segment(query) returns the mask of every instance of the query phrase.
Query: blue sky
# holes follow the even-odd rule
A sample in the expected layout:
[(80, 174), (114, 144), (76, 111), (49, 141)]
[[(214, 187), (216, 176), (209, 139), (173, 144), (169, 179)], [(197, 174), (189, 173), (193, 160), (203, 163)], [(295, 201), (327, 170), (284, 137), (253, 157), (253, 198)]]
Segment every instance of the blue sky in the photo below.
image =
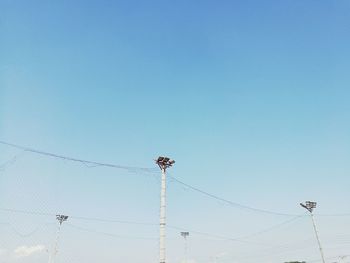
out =
[[(139, 167), (155, 167), (153, 159), (162, 154), (168, 155), (178, 161), (170, 174), (194, 186), (236, 202), (259, 208), (293, 214), (303, 213), (297, 203), (310, 199), (319, 201), (319, 214), (337, 214), (350, 211), (349, 205), (350, 109), (349, 103), (350, 25), (348, 1), (153, 1), (14, 1), (4, 0), (0, 4), (0, 140), (79, 158)], [(159, 176), (98, 167), (92, 168), (22, 152), (0, 145), (0, 164), (20, 154), (19, 159), (0, 172), (0, 207), (92, 217), (113, 218), (145, 222), (158, 222)], [(61, 262), (114, 262), (120, 260), (127, 262), (153, 262), (158, 260), (157, 240), (127, 240), (89, 232), (79, 231), (79, 227), (123, 235), (158, 238), (158, 227), (151, 227), (72, 220), (72, 226), (64, 228), (66, 239), (60, 252)], [(236, 209), (169, 182), (168, 189), (168, 224), (229, 237), (239, 237), (264, 229), (289, 219)], [(51, 244), (55, 234), (54, 218), (0, 212), (1, 222), (10, 222), (15, 226), (1, 225), (0, 254), (8, 261), (45, 262), (47, 255), (42, 250), (29, 256), (13, 259), (12, 251), (21, 246), (32, 247)], [(283, 228), (248, 240), (273, 246), (265, 262), (319, 259), (309, 220), (300, 219)], [(195, 262), (210, 262), (217, 256), (217, 262), (255, 262), (262, 255), (262, 247), (216, 240), (193, 234), (190, 241), (190, 258)], [(324, 237), (326, 256), (331, 257), (347, 253), (350, 232), (346, 217), (319, 217), (320, 231)], [(168, 257), (170, 263), (181, 262), (183, 243), (176, 230), (168, 229)], [(294, 251), (295, 244), (309, 238), (307, 249)], [(289, 248), (280, 255), (276, 246), (282, 244)], [(29, 233), (38, 228), (34, 234), (24, 237), (17, 233)], [(349, 235), (340, 241), (340, 233)], [(254, 257), (243, 259), (247, 253)]]

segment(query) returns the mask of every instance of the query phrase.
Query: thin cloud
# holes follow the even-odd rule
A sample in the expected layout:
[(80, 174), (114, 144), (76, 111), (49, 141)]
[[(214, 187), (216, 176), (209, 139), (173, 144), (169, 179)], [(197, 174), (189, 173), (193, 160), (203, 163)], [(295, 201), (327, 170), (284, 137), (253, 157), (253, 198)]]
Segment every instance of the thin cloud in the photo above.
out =
[(23, 257), (27, 257), (33, 255), (33, 254), (42, 252), (45, 248), (45, 246), (41, 245), (38, 245), (34, 246), (23, 246), (17, 247), (14, 251), (15, 257), (19, 258)]

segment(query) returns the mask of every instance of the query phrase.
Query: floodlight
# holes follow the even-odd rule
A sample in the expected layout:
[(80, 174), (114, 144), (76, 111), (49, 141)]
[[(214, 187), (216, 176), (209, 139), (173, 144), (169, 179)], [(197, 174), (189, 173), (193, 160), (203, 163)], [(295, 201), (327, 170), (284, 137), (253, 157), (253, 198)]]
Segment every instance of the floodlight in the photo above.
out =
[(56, 215), (56, 219), (59, 221), (60, 225), (69, 218), (67, 217), (69, 216), (63, 215)]
[(165, 169), (172, 166), (175, 162), (175, 161), (167, 157), (160, 156), (156, 161), (156, 162), (161, 169)]
[(181, 232), (181, 237), (182, 235), (185, 239), (188, 235), (189, 237), (189, 232)]
[(301, 204), (303, 203), (299, 204), (304, 208), (307, 209), (311, 214), (313, 211), (316, 207), (317, 203), (315, 202), (310, 201), (306, 201), (305, 204)]
[(313, 210), (316, 208), (317, 204), (317, 202), (307, 201), (304, 203), (306, 204), (300, 203), (301, 206), (310, 212), (310, 214), (312, 221), (314, 229), (315, 234), (318, 242), (320, 252), (322, 260), (323, 263), (325, 263), (325, 260), (323, 252), (321, 245), (320, 238), (319, 240), (317, 228), (314, 219)]

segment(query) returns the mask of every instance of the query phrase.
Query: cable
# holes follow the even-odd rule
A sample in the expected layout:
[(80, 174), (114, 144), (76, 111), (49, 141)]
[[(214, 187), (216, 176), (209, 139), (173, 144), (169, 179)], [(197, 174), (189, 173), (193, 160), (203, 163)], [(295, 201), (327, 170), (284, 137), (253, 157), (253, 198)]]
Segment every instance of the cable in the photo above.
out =
[[(158, 226), (159, 224), (152, 223), (146, 222), (142, 222), (130, 221), (115, 219), (109, 219), (95, 218), (85, 217), (79, 216), (69, 215), (69, 218), (80, 220), (92, 221), (96, 221), (110, 223), (133, 224), (131, 225), (141, 225)], [(36, 212), (32, 211), (24, 210), (13, 209), (5, 208), (0, 208), (0, 211), (2, 211), (14, 213), (19, 213), (33, 215), (41, 216), (45, 216), (56, 217), (57, 214), (51, 213)]]
[(172, 180), (190, 189), (200, 193), (209, 197), (215, 199), (219, 201), (224, 202), (233, 207), (252, 211), (267, 214), (271, 214), (273, 215), (295, 217), (300, 215), (283, 213), (278, 212), (261, 209), (248, 206), (238, 203), (225, 199), (216, 195), (212, 194), (193, 186), (186, 183), (170, 175), (168, 175)]
[[(235, 241), (243, 243), (247, 243), (259, 245), (263, 245), (264, 244), (252, 242), (244, 240), (250, 237), (270, 231), (285, 224), (290, 223), (295, 220), (302, 216), (300, 216), (293, 218), (286, 221), (278, 224), (269, 228), (243, 237), (233, 238), (220, 235), (203, 232), (192, 230), (185, 228), (176, 226), (168, 225), (166, 227), (179, 230), (186, 230), (196, 234), (212, 237), (225, 240)], [(160, 224), (155, 223), (143, 222), (129, 221), (117, 219), (89, 218), (91, 217), (73, 216), (69, 215), (69, 218), (74, 219), (90, 221), (94, 221), (112, 223), (130, 224), (135, 225), (157, 226)], [(15, 213), (21, 213), (40, 216), (46, 216), (55, 217), (57, 214), (49, 213), (44, 213), (25, 210), (21, 210), (4, 208), (0, 208), (0, 211)]]
[(84, 160), (57, 154), (48, 152), (42, 151), (35, 149), (10, 143), (4, 141), (0, 141), (0, 144), (4, 145), (23, 150), (24, 151), (38, 154), (60, 159), (76, 162), (78, 162), (88, 166), (89, 167), (97, 167), (99, 166), (112, 168), (123, 169), (129, 171), (129, 172), (140, 171), (151, 173), (155, 173), (155, 168), (147, 168), (137, 167), (123, 166), (114, 164), (104, 163), (93, 161)]
[(22, 149), (22, 151), (18, 153), (11, 158), (0, 165), (0, 172), (5, 170), (7, 167), (12, 165), (18, 161), (19, 157), (21, 157), (21, 154), (22, 156), (24, 152)]
[(5, 208), (0, 208), (0, 211), (2, 211), (14, 213), (18, 213), (34, 215), (45, 216), (56, 216), (56, 214), (51, 213), (37, 212), (25, 210), (21, 210)]
[(350, 213), (334, 214), (319, 214), (315, 213), (314, 215), (316, 216), (327, 217), (345, 217), (350, 216)]
[(70, 224), (71, 223), (65, 223), (65, 225), (79, 230), (82, 231), (98, 234), (107, 236), (112, 237), (120, 238), (125, 239), (132, 239), (149, 240), (158, 240), (158, 238), (143, 237), (129, 236), (120, 235), (97, 231), (93, 229), (85, 228)]
[(23, 238), (26, 238), (31, 236), (35, 234), (41, 229), (44, 227), (48, 226), (49, 225), (54, 225), (54, 223), (47, 223), (43, 225), (39, 226), (38, 226), (33, 230), (27, 233), (23, 233), (16, 229), (15, 226), (14, 226), (10, 223), (6, 224), (9, 225), (13, 232), (19, 236)]
[[(91, 168), (92, 167), (97, 167), (99, 166), (126, 170), (130, 172), (141, 171), (151, 173), (155, 173), (157, 168), (149, 168), (135, 167), (116, 165), (117, 164), (104, 163), (79, 159), (53, 153), (46, 152), (31, 148), (14, 144), (0, 140), (0, 144), (5, 145), (26, 151), (55, 158), (76, 162), (80, 163)], [(269, 214), (273, 215), (282, 216), (295, 217), (299, 215), (277, 212), (253, 207), (231, 201), (210, 193), (188, 184), (168, 174), (168, 177), (174, 181), (190, 189), (200, 193), (209, 197), (225, 203), (233, 207), (253, 211), (259, 213)], [(350, 216), (350, 213), (344, 213), (342, 214), (328, 214), (330, 215), (314, 214), (317, 216)]]
[(239, 237), (240, 239), (244, 239), (249, 238), (262, 234), (272, 231), (277, 228), (295, 221), (298, 219), (305, 217), (305, 215), (300, 215), (288, 220), (275, 225), (265, 229), (258, 232), (253, 233), (248, 235)]
[[(55, 158), (81, 163), (85, 165), (90, 165), (97, 166), (101, 166), (127, 170), (131, 172), (136, 170), (140, 170), (145, 172), (149, 172), (153, 173), (155, 171), (153, 168), (149, 168), (131, 167), (112, 164), (107, 163), (103, 163), (74, 158), (47, 152), (42, 151), (35, 149), (22, 146), (3, 141), (0, 140), (0, 144), (6, 145), (12, 147), (26, 151)], [(212, 194), (206, 192), (195, 187), (185, 183), (179, 180), (174, 177), (169, 175), (170, 178), (179, 183), (191, 189), (206, 195), (210, 197), (229, 204), (229, 205), (237, 207), (242, 209), (246, 209), (257, 212), (277, 215), (282, 216), (297, 216), (295, 215), (281, 213), (260, 209), (247, 206), (227, 200)]]
[[(213, 194), (207, 192), (196, 187), (186, 183), (168, 174), (167, 176), (173, 181), (177, 183), (182, 185), (187, 188), (212, 198), (230, 205), (230, 206), (242, 209), (249, 210), (256, 212), (275, 215), (279, 216), (300, 217), (307, 216), (305, 215), (301, 215), (284, 213), (273, 211), (258, 208), (252, 207), (235, 202), (228, 200)], [(340, 214), (314, 214), (315, 216), (334, 217), (350, 216), (350, 213), (344, 213)]]
[(264, 245), (264, 244), (253, 242), (248, 241), (244, 240), (254, 236), (269, 232), (277, 228), (301, 218), (304, 215), (300, 215), (293, 218), (263, 230), (244, 236), (238, 237), (237, 238), (225, 237), (220, 235), (202, 232), (187, 229), (187, 228), (178, 227), (176, 226), (168, 225), (169, 228), (171, 228), (184, 231), (189, 231), (189, 232), (201, 235), (217, 238), (225, 240), (241, 242), (242, 243), (249, 243), (259, 245)]
[(110, 223), (116, 223), (127, 224), (140, 225), (157, 226), (160, 224), (145, 222), (128, 221), (122, 220), (112, 219), (94, 218), (85, 217), (77, 216), (70, 216), (70, 218), (83, 220), (92, 221), (96, 221)]
[(182, 231), (188, 231), (195, 234), (211, 237), (223, 240), (233, 241), (243, 243), (253, 244), (258, 245), (267, 246), (266, 244), (242, 240), (238, 238), (233, 238), (210, 233), (197, 231), (186, 228), (169, 225), (166, 226), (169, 228), (174, 229)]

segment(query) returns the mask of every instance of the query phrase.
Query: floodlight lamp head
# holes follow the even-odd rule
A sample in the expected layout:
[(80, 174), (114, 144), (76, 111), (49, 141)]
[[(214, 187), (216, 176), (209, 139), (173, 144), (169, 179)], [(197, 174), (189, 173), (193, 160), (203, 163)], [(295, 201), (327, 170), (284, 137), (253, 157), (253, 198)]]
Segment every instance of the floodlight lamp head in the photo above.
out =
[(161, 169), (165, 169), (172, 166), (175, 162), (176, 161), (169, 159), (171, 158), (160, 156), (156, 161), (156, 162)]
[(59, 221), (60, 225), (69, 218), (67, 217), (69, 216), (63, 215), (56, 215), (56, 219)]
[(312, 213), (314, 209), (315, 209), (317, 204), (316, 202), (307, 201), (306, 200), (305, 205), (301, 203), (299, 204), (306, 209), (311, 213)]
[(315, 202), (308, 201), (308, 204), (306, 204), (312, 208), (316, 208), (317, 203)]
[(181, 232), (181, 236), (185, 238), (188, 236), (189, 236), (189, 232)]
[(306, 201), (306, 206), (310, 208), (316, 208), (317, 203), (315, 202), (310, 201)]

